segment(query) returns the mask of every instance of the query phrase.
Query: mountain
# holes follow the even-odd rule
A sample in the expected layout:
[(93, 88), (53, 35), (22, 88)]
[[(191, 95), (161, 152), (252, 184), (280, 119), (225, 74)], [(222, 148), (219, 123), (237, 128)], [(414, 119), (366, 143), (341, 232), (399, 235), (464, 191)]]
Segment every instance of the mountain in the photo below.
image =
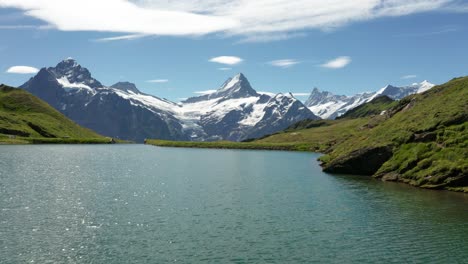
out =
[(59, 63), (54, 67), (42, 68), (37, 74), (20, 87), (44, 100), (71, 119), (81, 125), (104, 135), (116, 138), (141, 141), (148, 137), (155, 137), (163, 139), (171, 139), (175, 140), (188, 139), (182, 131), (182, 126), (177, 118), (168, 110), (178, 107), (175, 103), (139, 92), (134, 85), (127, 83), (118, 83), (111, 87), (106, 87), (92, 77), (91, 73), (71, 58), (69, 58)]
[(209, 140), (219, 140), (224, 139), (229, 140), (238, 141), (261, 136), (279, 131), (298, 121), (306, 119), (319, 119), (299, 101), (290, 94), (277, 94), (273, 96), (264, 94), (260, 94), (255, 91), (243, 74), (239, 74), (234, 77), (229, 79), (217, 90), (210, 94), (190, 98), (182, 102), (183, 119), (188, 123), (195, 124), (199, 127), (193, 130), (192, 138), (204, 138), (208, 137)]
[(103, 137), (88, 129), (81, 127), (66, 117), (42, 100), (23, 90), (4, 85), (0, 85), (0, 141), (6, 137), (1, 135), (16, 136), (24, 138), (50, 138), (93, 139), (104, 139)]
[(308, 108), (290, 94), (278, 94), (274, 96), (256, 93), (243, 73), (229, 79), (215, 92), (205, 95), (190, 98), (178, 104), (173, 102), (140, 92), (134, 84), (127, 82), (120, 82), (107, 87), (92, 77), (91, 73), (70, 57), (53, 67), (43, 68), (20, 88), (27, 90), (46, 101), (71, 119), (81, 125), (92, 129), (101, 134), (117, 138), (132, 140), (140, 142), (147, 138), (153, 138), (173, 140), (193, 140), (197, 141), (216, 140), (230, 140), (237, 141), (273, 133), (283, 129), (298, 121), (306, 119), (319, 119)]
[(387, 96), (394, 100), (399, 100), (409, 95), (426, 91), (435, 85), (427, 81), (424, 81), (420, 83), (414, 83), (408, 86), (399, 87), (388, 85), (376, 92), (373, 92), (358, 94), (352, 96), (336, 95), (326, 91), (320, 91), (316, 88), (314, 88), (305, 104), (313, 113), (324, 119), (334, 119), (342, 115), (348, 111), (360, 105), (370, 101), (379, 96)]
[[(468, 192), (468, 77), (462, 77), (434, 87), (422, 93), (410, 95), (396, 102), (378, 97), (363, 106), (365, 111), (349, 112), (348, 118), (305, 122), (295, 130), (289, 130), (251, 143), (259, 143), (263, 146), (270, 144), (288, 144), (294, 148), (307, 149), (325, 153), (320, 159), (326, 172), (344, 174), (369, 175), (388, 181), (398, 181), (426, 188), (455, 190)], [(384, 115), (360, 115), (376, 107), (380, 112), (382, 104), (388, 104)], [(353, 114), (358, 114), (358, 118), (352, 118)]]
[(384, 115), (387, 111), (389, 109), (398, 103), (398, 102), (385, 95), (377, 97), (366, 103), (360, 105), (348, 111), (344, 114), (335, 119), (352, 118), (357, 118), (375, 115)]

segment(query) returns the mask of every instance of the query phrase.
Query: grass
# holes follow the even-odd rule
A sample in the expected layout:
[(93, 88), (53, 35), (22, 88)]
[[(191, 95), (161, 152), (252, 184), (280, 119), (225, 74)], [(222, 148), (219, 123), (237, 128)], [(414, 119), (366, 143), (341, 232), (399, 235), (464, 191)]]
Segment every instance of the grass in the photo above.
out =
[(361, 105), (355, 108), (350, 110), (343, 115), (336, 119), (351, 118), (357, 118), (376, 115), (380, 115), (382, 112), (387, 110), (397, 105), (399, 103), (386, 96), (380, 96), (367, 103)]
[[(392, 102), (385, 100), (362, 107), (338, 120), (302, 121), (282, 132), (259, 139), (247, 142), (177, 142), (154, 140), (148, 140), (148, 144), (163, 146), (179, 147), (220, 148), (255, 149), (296, 150), (320, 152), (326, 154), (319, 159), (325, 167), (338, 162), (348, 162), (351, 155), (360, 155), (360, 150), (367, 149), (371, 150), (383, 147), (390, 148), (393, 154), (389, 160), (377, 166), (373, 177), (404, 182), (416, 186), (427, 188), (468, 192), (468, 77), (454, 79), (445, 84), (437, 86), (426, 92), (421, 94), (409, 96), (397, 102)], [(380, 111), (385, 108), (387, 112), (383, 115), (372, 114)]]
[(236, 142), (228, 141), (206, 142), (173, 141), (149, 139), (145, 141), (145, 145), (146, 144), (164, 147), (170, 147), (193, 148), (205, 148), (228, 149), (239, 149), (262, 150), (274, 150), (297, 151), (305, 151), (309, 150), (309, 146), (304, 144), (292, 143), (272, 143), (250, 142)]
[(58, 143), (62, 144), (103, 143), (109, 143), (110, 139), (104, 137), (88, 129), (82, 127), (70, 120), (45, 102), (23, 90), (3, 85), (0, 85), (0, 144), (25, 144)]

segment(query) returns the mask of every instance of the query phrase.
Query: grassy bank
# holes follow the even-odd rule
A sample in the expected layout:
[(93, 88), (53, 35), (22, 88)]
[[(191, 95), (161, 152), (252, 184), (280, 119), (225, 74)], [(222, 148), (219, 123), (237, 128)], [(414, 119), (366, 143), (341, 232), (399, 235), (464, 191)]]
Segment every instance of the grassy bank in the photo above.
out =
[(346, 174), (368, 175), (387, 181), (397, 181), (424, 188), (468, 192), (468, 104), (468, 77), (454, 79), (445, 84), (437, 86), (422, 94), (409, 96), (397, 102), (387, 100), (375, 101), (361, 107), (340, 120), (303, 121), (282, 132), (249, 142), (178, 142), (154, 140), (147, 140), (148, 144), (172, 147), (252, 149), (307, 151), (325, 153), (320, 159), (326, 172)]
[(149, 139), (145, 141), (145, 145), (146, 144), (164, 147), (196, 148), (203, 148), (226, 149), (239, 149), (262, 150), (273, 150), (296, 151), (306, 151), (310, 150), (310, 145), (306, 144), (296, 143), (272, 143), (250, 142), (233, 142), (229, 141), (207, 142), (199, 142), (177, 141), (157, 140)]

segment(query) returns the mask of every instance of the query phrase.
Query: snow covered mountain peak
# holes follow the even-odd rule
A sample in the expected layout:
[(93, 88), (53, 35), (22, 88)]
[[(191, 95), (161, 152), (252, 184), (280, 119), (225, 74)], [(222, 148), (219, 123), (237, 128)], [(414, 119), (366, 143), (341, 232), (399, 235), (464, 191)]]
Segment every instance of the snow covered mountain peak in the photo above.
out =
[(103, 87), (103, 86), (100, 82), (93, 78), (89, 70), (81, 66), (77, 61), (72, 58), (68, 58), (58, 63), (55, 67), (48, 67), (47, 70), (54, 75), (57, 80), (63, 87), (71, 89), (79, 89), (84, 88), (90, 90)]
[(391, 85), (388, 85), (380, 89), (376, 92), (370, 92), (358, 94), (352, 96), (338, 95), (325, 91), (321, 92), (316, 88), (314, 88), (310, 96), (304, 104), (315, 114), (325, 119), (333, 119), (362, 104), (370, 101), (377, 97), (386, 95), (396, 101), (409, 95), (426, 91), (435, 86), (435, 85), (427, 81), (424, 81), (420, 83), (414, 83), (411, 85), (399, 87)]
[(138, 90), (138, 89), (134, 83), (128, 82), (118, 82), (114, 84), (109, 87), (117, 89), (127, 92), (132, 92), (136, 94), (142, 93)]
[(231, 99), (236, 99), (252, 97), (258, 97), (259, 95), (251, 86), (249, 82), (245, 76), (241, 72), (233, 77), (228, 79), (223, 83), (219, 89), (212, 93), (200, 96), (188, 98), (187, 100), (183, 101), (183, 103), (192, 103), (209, 100), (220, 98), (224, 100)]

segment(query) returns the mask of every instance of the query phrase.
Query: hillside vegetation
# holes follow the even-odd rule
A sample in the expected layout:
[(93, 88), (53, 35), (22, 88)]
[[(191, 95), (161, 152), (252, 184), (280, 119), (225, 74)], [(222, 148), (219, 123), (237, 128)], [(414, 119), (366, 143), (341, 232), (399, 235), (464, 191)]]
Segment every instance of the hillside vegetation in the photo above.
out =
[[(245, 143), (193, 143), (192, 147), (256, 148), (263, 149), (305, 150), (325, 153), (320, 159), (325, 172), (348, 174), (369, 175), (389, 181), (398, 181), (425, 188), (454, 190), (468, 192), (468, 77), (454, 79), (445, 84), (437, 86), (421, 94), (412, 95), (395, 102), (384, 99), (377, 99), (347, 113), (339, 120), (302, 121), (279, 133)], [(185, 147), (188, 143), (158, 142), (148, 142), (156, 145)]]
[[(387, 110), (385, 115), (372, 116), (363, 118), (337, 120), (334, 125), (295, 131), (279, 134), (260, 140), (262, 142), (279, 142), (310, 141), (310, 145), (322, 145), (324, 141), (333, 144), (327, 149), (321, 148), (317, 150), (327, 153), (320, 159), (326, 172), (372, 175), (385, 180), (403, 181), (412, 185), (427, 188), (462, 190), (467, 191), (468, 177), (468, 77), (454, 79), (443, 85), (439, 85), (424, 93), (410, 96), (401, 100)], [(367, 105), (360, 108), (365, 109)]]
[(107, 143), (111, 140), (103, 137), (88, 129), (81, 127), (60, 113), (43, 101), (29, 93), (23, 90), (3, 85), (0, 85), (0, 142), (7, 143)]

